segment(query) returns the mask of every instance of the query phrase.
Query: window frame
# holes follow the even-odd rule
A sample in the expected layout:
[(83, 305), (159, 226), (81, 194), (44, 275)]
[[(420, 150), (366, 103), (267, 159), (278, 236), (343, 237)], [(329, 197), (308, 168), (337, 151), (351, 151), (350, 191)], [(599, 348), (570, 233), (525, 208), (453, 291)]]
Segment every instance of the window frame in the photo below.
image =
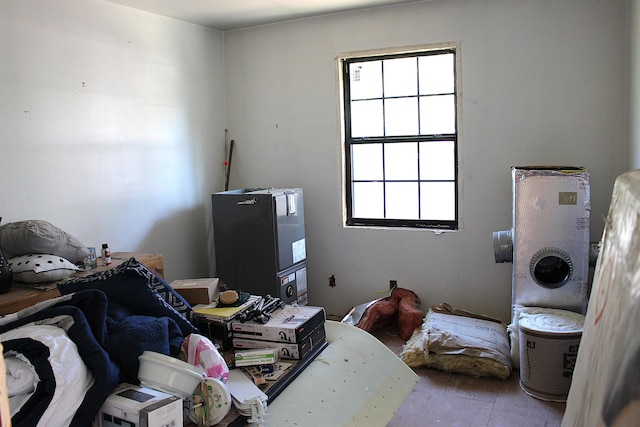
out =
[[(340, 121), (342, 130), (343, 180), (343, 213), (344, 225), (348, 227), (369, 227), (425, 229), (447, 231), (458, 231), (462, 225), (460, 212), (461, 204), (461, 178), (459, 173), (460, 163), (460, 95), (460, 47), (458, 43), (441, 44), (401, 49), (395, 49), (355, 52), (337, 56), (338, 71), (340, 84), (339, 93), (341, 110)], [(433, 134), (402, 136), (361, 137), (351, 138), (350, 93), (349, 64), (361, 62), (408, 57), (428, 56), (438, 54), (454, 54), (454, 87), (455, 131), (451, 134)], [(354, 181), (352, 171), (351, 149), (353, 145), (373, 143), (391, 144), (395, 142), (410, 142), (417, 143), (431, 141), (453, 141), (453, 146), (454, 180), (420, 180), (419, 176), (414, 180), (374, 180), (370, 182), (415, 182), (419, 185), (424, 182), (454, 182), (454, 220), (374, 218), (359, 218), (353, 216), (353, 189)], [(421, 198), (418, 194), (418, 205)], [(383, 200), (388, 199), (384, 194)]]

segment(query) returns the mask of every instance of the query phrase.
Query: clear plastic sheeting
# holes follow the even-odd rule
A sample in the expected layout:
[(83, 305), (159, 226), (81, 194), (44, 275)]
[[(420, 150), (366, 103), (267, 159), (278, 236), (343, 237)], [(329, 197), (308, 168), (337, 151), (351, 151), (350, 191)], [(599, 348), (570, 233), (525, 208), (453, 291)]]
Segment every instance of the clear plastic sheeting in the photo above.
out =
[(569, 427), (629, 426), (640, 424), (640, 335), (636, 332), (640, 321), (640, 171), (632, 171), (619, 176), (616, 180), (602, 241), (602, 249), (597, 261), (585, 324), (562, 426)]

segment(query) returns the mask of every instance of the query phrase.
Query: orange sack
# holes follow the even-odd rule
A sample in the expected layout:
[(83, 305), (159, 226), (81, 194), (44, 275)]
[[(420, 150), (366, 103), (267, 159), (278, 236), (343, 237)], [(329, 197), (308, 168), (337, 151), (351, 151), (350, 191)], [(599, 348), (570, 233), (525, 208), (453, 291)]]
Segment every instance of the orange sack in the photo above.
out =
[(395, 288), (392, 292), (391, 296), (378, 301), (367, 308), (362, 317), (356, 326), (366, 331), (371, 332), (392, 325), (397, 319), (397, 327), (400, 337), (406, 341), (411, 337), (414, 329), (422, 324), (423, 312), (419, 309), (420, 301), (416, 294), (409, 290), (401, 288)]
[(394, 323), (399, 304), (388, 297), (376, 302), (366, 309), (362, 317), (356, 326), (366, 331), (370, 332), (389, 326)]
[(420, 308), (420, 300), (414, 293), (413, 296), (408, 295), (400, 300), (398, 307), (398, 318), (397, 327), (399, 334), (404, 341), (408, 340), (412, 335), (414, 330), (422, 324), (424, 315)]

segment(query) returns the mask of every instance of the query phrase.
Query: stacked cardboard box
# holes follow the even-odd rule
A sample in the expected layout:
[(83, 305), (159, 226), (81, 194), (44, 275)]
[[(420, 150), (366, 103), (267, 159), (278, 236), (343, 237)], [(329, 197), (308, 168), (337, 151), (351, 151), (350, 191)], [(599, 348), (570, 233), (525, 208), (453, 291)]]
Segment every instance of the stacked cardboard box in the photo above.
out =
[(239, 306), (235, 307), (218, 307), (216, 302), (209, 304), (199, 304), (194, 306), (195, 319), (196, 325), (202, 334), (213, 340), (223, 351), (232, 349), (232, 340), (231, 321), (243, 313), (253, 308), (260, 299), (258, 296), (251, 295), (247, 301)]
[(273, 348), (278, 350), (279, 357), (285, 359), (295, 359), (300, 360), (304, 359), (325, 342), (326, 337), (325, 328), (326, 315), (322, 307), (286, 305), (283, 309), (278, 309), (266, 323), (257, 322), (253, 320), (242, 322), (235, 320), (231, 322), (233, 349), (241, 350), (261, 348)]

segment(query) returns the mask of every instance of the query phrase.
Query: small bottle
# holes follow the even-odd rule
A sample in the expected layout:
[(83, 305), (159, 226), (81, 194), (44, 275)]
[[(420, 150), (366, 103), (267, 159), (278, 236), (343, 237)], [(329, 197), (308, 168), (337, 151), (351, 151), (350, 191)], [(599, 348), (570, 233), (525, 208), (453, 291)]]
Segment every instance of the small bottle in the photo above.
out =
[(102, 258), (102, 264), (103, 266), (107, 266), (111, 264), (112, 263), (111, 258), (111, 253), (107, 243), (103, 243), (102, 246), (101, 252)]

